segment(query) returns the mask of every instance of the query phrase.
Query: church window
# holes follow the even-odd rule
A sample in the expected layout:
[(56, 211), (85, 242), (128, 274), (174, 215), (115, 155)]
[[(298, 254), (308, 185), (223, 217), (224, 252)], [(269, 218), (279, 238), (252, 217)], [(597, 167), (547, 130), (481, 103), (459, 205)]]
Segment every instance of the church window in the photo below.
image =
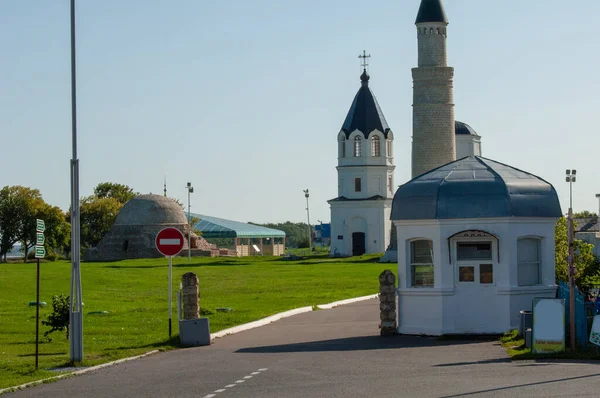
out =
[(540, 239), (534, 238), (520, 238), (517, 243), (517, 260), (518, 265), (517, 276), (518, 286), (530, 286), (540, 284), (540, 267), (541, 263), (540, 258)]
[(387, 157), (392, 157), (392, 142), (391, 140), (387, 140), (386, 143), (387, 153)]
[(390, 175), (388, 178), (388, 190), (391, 192), (393, 192), (392, 178)]
[(345, 137), (342, 137), (340, 141), (340, 157), (345, 158), (346, 156), (346, 141)]
[(362, 188), (361, 183), (361, 178), (355, 178), (355, 192), (361, 192)]
[(410, 263), (411, 283), (411, 287), (426, 288), (430, 288), (434, 286), (434, 274), (433, 251), (433, 242), (430, 240), (418, 240), (410, 242)]
[(356, 136), (354, 139), (354, 157), (361, 157), (362, 155), (362, 140), (360, 136)]
[(379, 157), (380, 155), (380, 138), (377, 136), (373, 136), (371, 140), (371, 156), (375, 157)]

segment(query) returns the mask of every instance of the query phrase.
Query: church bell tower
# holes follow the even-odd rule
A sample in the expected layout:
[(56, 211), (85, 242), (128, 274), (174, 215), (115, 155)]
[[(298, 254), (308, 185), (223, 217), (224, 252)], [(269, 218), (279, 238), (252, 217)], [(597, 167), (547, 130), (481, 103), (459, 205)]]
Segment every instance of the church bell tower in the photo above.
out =
[(328, 201), (331, 209), (331, 256), (352, 256), (373, 253), (384, 253), (390, 238), (391, 224), (390, 219), (394, 188), (393, 134), (386, 121), (375, 97), (369, 86), (370, 77), (367, 71), (367, 60), (370, 56), (364, 52), (360, 57), (363, 61), (363, 72), (360, 77), (361, 85), (353, 101), (337, 139), (338, 164), (337, 168), (338, 180), (338, 196)]

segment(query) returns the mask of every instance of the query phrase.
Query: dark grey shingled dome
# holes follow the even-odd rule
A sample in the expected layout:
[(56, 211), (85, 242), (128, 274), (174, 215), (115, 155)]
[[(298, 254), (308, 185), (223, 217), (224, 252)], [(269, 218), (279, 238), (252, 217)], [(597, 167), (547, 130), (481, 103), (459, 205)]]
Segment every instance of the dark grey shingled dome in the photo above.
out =
[(417, 18), (415, 23), (434, 22), (449, 23), (441, 0), (422, 0), (418, 13)]
[(386, 139), (390, 129), (375, 97), (368, 86), (368, 82), (370, 78), (365, 70), (361, 76), (361, 87), (355, 97), (345, 120), (341, 130), (346, 133), (347, 139), (354, 130), (360, 130), (367, 139), (369, 134), (376, 129), (383, 133)]
[(399, 188), (394, 196), (391, 216), (391, 220), (410, 220), (521, 217), (561, 217), (562, 213), (556, 191), (552, 185), (538, 177), (504, 164), (488, 159), (476, 156), (471, 156), (447, 164), (415, 178)]
[(479, 136), (475, 130), (472, 127), (465, 123), (459, 121), (455, 121), (455, 134), (458, 135), (466, 135)]

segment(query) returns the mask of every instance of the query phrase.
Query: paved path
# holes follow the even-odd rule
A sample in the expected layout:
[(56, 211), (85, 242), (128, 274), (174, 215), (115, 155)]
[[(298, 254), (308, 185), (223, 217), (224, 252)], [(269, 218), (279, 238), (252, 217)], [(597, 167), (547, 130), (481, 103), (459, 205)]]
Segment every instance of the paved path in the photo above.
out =
[(378, 336), (378, 301), (371, 300), (327, 310), (316, 311), (290, 317), (266, 326), (215, 340), (211, 346), (170, 351), (96, 371), (88, 374), (8, 394), (6, 398), (31, 397), (196, 397), (200, 398), (281, 397), (506, 397), (600, 396), (600, 366), (593, 364), (549, 362), (510, 362), (496, 342), (438, 341), (432, 338), (400, 336), (382, 338)]

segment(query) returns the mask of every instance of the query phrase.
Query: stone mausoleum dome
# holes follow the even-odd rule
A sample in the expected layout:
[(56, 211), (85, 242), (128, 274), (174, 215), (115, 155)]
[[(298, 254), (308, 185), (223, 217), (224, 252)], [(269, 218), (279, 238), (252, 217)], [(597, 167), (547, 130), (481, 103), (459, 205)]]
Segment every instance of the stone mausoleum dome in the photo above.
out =
[(415, 178), (399, 188), (394, 196), (391, 220), (415, 220), (520, 217), (542, 218), (547, 217), (559, 218), (562, 214), (557, 194), (553, 186), (539, 177), (498, 162), (478, 156), (471, 156), (447, 164)]
[(131, 226), (136, 225), (140, 226), (159, 225), (187, 225), (187, 220), (185, 214), (181, 206), (171, 199), (160, 195), (150, 194), (146, 194), (136, 196), (124, 205), (117, 216), (114, 225), (127, 225)]
[[(87, 249), (84, 253), (84, 261), (113, 261), (140, 258), (153, 258), (162, 256), (155, 247), (155, 238), (160, 230), (167, 227), (178, 228), (185, 237), (188, 232), (187, 219), (181, 206), (172, 199), (163, 196), (150, 194), (136, 196), (125, 204), (121, 209), (109, 231), (103, 237), (96, 247)], [(197, 239), (196, 234), (191, 234), (192, 249)], [(184, 239), (184, 249), (187, 249), (187, 239)]]

